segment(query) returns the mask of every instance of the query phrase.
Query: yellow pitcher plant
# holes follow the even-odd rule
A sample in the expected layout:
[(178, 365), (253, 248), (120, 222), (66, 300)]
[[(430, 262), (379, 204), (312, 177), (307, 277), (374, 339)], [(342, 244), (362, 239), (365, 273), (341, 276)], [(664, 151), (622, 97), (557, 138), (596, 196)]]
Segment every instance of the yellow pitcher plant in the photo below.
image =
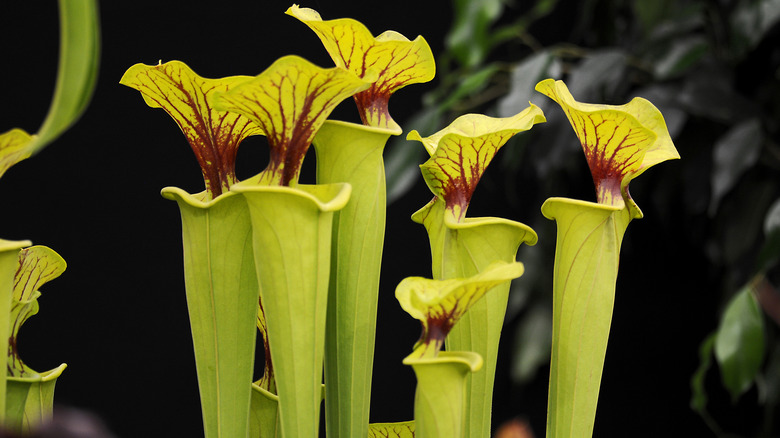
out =
[(558, 228), (553, 278), (553, 332), (547, 427), (547, 436), (558, 438), (592, 436), (597, 402), (613, 309), (621, 243), (630, 220), (642, 218), (642, 212), (630, 196), (628, 187), (631, 180), (652, 166), (666, 160), (679, 158), (660, 111), (647, 100), (637, 97), (628, 104), (617, 106), (581, 103), (574, 100), (564, 82), (547, 79), (537, 84), (536, 90), (549, 97), (561, 106), (581, 143), (595, 184), (597, 202), (551, 197), (542, 206), (543, 216), (556, 221)]

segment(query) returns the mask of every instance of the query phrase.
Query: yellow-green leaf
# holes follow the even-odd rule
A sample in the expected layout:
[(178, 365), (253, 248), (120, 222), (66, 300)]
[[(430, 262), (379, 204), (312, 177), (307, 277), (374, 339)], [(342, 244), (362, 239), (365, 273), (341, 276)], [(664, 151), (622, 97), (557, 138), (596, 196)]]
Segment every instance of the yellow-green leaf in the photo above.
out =
[(369, 424), (368, 434), (368, 438), (415, 438), (415, 425), (414, 421), (407, 421), (405, 422), (383, 423), (377, 423)]
[(723, 314), (715, 337), (714, 352), (719, 365), (721, 377), (724, 385), (731, 395), (734, 402), (753, 384), (764, 361), (765, 351), (765, 331), (762, 312), (759, 304), (755, 296), (757, 282), (751, 282), (735, 295), (728, 304)]
[(86, 109), (93, 94), (98, 77), (100, 49), (100, 37), (98, 5), (96, 0), (60, 0), (60, 54), (57, 77), (53, 98), (46, 117), (29, 146), (31, 153), (35, 154), (57, 138), (77, 120)]
[(418, 357), (433, 357), (437, 355), (448, 333), (466, 311), (495, 286), (521, 276), (523, 272), (523, 264), (518, 262), (508, 263), (499, 261), (488, 266), (480, 273), (470, 277), (441, 280), (434, 280), (421, 277), (408, 277), (401, 281), (396, 289), (396, 297), (403, 309), (413, 317), (421, 321), (423, 328), (422, 335), (415, 348)]
[(402, 129), (391, 117), (388, 111), (388, 102), (391, 95), (400, 88), (410, 84), (429, 82), (435, 75), (435, 62), (431, 49), (423, 37), (419, 36), (412, 41), (396, 31), (387, 31), (375, 37), (363, 24), (353, 19), (347, 18), (323, 21), (315, 10), (294, 5), (286, 13), (300, 20), (308, 26), (317, 34), (336, 65), (352, 72), (362, 78), (372, 69), (378, 74), (378, 78), (367, 90), (356, 93), (354, 97), (364, 124), (393, 130), (400, 134)]
[(22, 129), (15, 128), (0, 135), (0, 177), (11, 167), (17, 163), (31, 156), (32, 150), (30, 146), (34, 138)]
[(565, 83), (551, 79), (547, 79), (537, 84), (536, 90), (546, 95), (558, 103), (564, 111), (581, 143), (596, 187), (598, 203), (620, 207), (628, 203), (634, 217), (641, 217), (641, 212), (632, 200), (628, 192), (628, 185), (631, 180), (652, 166), (666, 160), (680, 158), (669, 134), (662, 114), (651, 102), (639, 97), (635, 98), (627, 104), (617, 106), (611, 105), (580, 103), (574, 100)]
[(494, 118), (478, 114), (469, 114), (459, 117), (444, 129), (424, 139), (415, 129), (408, 134), (407, 139), (420, 141), (432, 157), (420, 166), (427, 185), (436, 196), (444, 200), (448, 211), (458, 221), (463, 220), (472, 195), (484, 171), (500, 148), (513, 136), (519, 132), (529, 130), (534, 124), (546, 121), (542, 112), (535, 104), (512, 117), (502, 118)]
[(212, 93), (226, 91), (252, 78), (247, 76), (234, 76), (217, 79), (202, 78), (185, 64), (179, 61), (171, 61), (166, 63), (153, 66), (137, 64), (128, 69), (121, 79), (120, 83), (140, 91), (146, 103), (151, 107), (164, 109), (177, 123), (187, 138), (200, 165), (209, 198), (213, 199), (229, 189), (237, 180), (235, 173), (235, 161), (238, 148), (243, 139), (252, 135), (263, 134), (262, 130), (247, 118), (238, 114), (215, 110), (208, 99)]
[(251, 181), (267, 185), (296, 185), (303, 159), (318, 129), (338, 103), (359, 91), (365, 90), (376, 77), (367, 77), (363, 80), (352, 73), (338, 67), (327, 69), (321, 68), (299, 57), (291, 55), (279, 59), (259, 75), (225, 92), (215, 93), (212, 98), (215, 108), (246, 116), (263, 129), (267, 137), (271, 155), (268, 168)]

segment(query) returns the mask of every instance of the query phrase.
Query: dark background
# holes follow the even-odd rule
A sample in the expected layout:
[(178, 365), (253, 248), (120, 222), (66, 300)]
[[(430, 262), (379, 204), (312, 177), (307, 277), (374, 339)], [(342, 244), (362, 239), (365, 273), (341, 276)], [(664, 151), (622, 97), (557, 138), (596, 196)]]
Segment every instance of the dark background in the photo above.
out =
[[(36, 370), (48, 370), (66, 361), (68, 368), (58, 382), (55, 403), (96, 413), (118, 437), (201, 436), (200, 409), (183, 285), (180, 220), (175, 204), (160, 197), (160, 189), (173, 184), (194, 193), (203, 189), (201, 174), (183, 135), (164, 111), (147, 108), (138, 92), (117, 84), (126, 69), (136, 63), (182, 60), (203, 77), (258, 74), (280, 56), (296, 53), (322, 66), (333, 65), (317, 38), (306, 26), (283, 13), (291, 3), (278, 1), (167, 2), (163, 1), (101, 2), (102, 51), (99, 79), (91, 105), (77, 124), (40, 154), (15, 166), (0, 180), (0, 227), (4, 240), (29, 239), (57, 250), (70, 265), (64, 275), (43, 288), (40, 313), (25, 324), (19, 345), (23, 359)], [(624, 244), (616, 305), (596, 424), (595, 436), (711, 436), (711, 432), (689, 406), (689, 380), (698, 364), (698, 344), (717, 325), (719, 308), (723, 305), (715, 271), (699, 241), (689, 236), (712, 226), (705, 218), (680, 215), (686, 200), (682, 194), (667, 199), (664, 206), (654, 201), (654, 184), (666, 176), (684, 173), (683, 163), (664, 163), (632, 184), (632, 194), (649, 218), (631, 223)], [(389, 206), (378, 329), (371, 422), (411, 420), (414, 388), (414, 373), (400, 363), (419, 335), (419, 325), (401, 310), (393, 296), (395, 285), (407, 275), (431, 276), (427, 236), (422, 226), (412, 223), (408, 217), (430, 199), (430, 192), (419, 179), (408, 193)], [(6, 2), (0, 17), (2, 65), (0, 72), (0, 132), (17, 126), (33, 133), (44, 119), (53, 88), (59, 43), (56, 2)], [(317, 9), (325, 19), (347, 17), (358, 19), (376, 34), (390, 28), (412, 38), (421, 33), (437, 55), (444, 49), (444, 38), (453, 18), (450, 1), (339, 2), (322, 0), (300, 4)], [(548, 367), (542, 366), (532, 381), (519, 385), (511, 379), (515, 331), (508, 330), (501, 353), (494, 408), (496, 425), (516, 417), (528, 419), (538, 437), (544, 435)], [(537, 204), (526, 217), (513, 216), (513, 210), (499, 202), (505, 194), (499, 178), (487, 179), (476, 195), (469, 216), (502, 216), (534, 225), (541, 243), (527, 254), (551, 267), (555, 225), (542, 219)], [(724, 423), (736, 427), (757, 422), (755, 389), (734, 406), (717, 383), (717, 373), (708, 374), (712, 411)], [(577, 2), (560, 1), (551, 17), (532, 29), (541, 44), (553, 44), (568, 37)], [(391, 111), (399, 124), (421, 107), (421, 95), (437, 87), (437, 81), (400, 90), (391, 102)], [(239, 177), (248, 177), (265, 168), (263, 139), (248, 139), (239, 153)], [(589, 178), (572, 178), (556, 196), (592, 197)], [(335, 112), (334, 118), (358, 121), (349, 101)], [(682, 157), (690, 156), (684, 138), (674, 138)], [(510, 48), (496, 57), (523, 56)], [(522, 1), (506, 14), (523, 12)], [(532, 101), (541, 105), (545, 98), (537, 94)], [(541, 184), (520, 189), (542, 191)], [(515, 313), (512, 325), (524, 316)], [(683, 183), (681, 177), (665, 184)]]

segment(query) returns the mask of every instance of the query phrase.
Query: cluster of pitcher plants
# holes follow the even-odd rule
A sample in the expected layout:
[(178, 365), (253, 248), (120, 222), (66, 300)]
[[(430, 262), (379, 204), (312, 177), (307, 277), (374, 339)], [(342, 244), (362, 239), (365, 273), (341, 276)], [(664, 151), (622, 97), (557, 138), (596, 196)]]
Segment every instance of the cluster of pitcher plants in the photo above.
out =
[[(320, 406), (324, 397), (326, 432), (331, 436), (489, 437), (491, 402), (500, 334), (511, 280), (523, 275), (523, 265), (515, 260), (520, 244), (536, 244), (537, 234), (526, 225), (505, 218), (467, 218), (467, 210), (478, 181), (499, 149), (513, 136), (545, 121), (541, 109), (533, 104), (513, 117), (495, 118), (477, 114), (462, 115), (444, 129), (425, 137), (413, 130), (406, 138), (420, 142), (431, 157), (419, 167), (434, 198), (411, 217), (429, 232), (433, 278), (408, 277), (397, 286), (395, 294), (402, 308), (422, 323), (422, 335), (403, 362), (413, 367), (418, 379), (413, 422), (368, 424), (380, 269), (385, 228), (386, 188), (382, 153), (387, 139), (404, 131), (389, 114), (390, 95), (406, 85), (430, 81), (436, 74), (433, 54), (423, 37), (411, 40), (392, 30), (376, 36), (353, 19), (322, 20), (316, 11), (294, 5), (286, 12), (316, 32), (336, 66), (324, 69), (296, 56), (282, 57), (256, 77), (202, 78), (180, 61), (132, 66), (119, 82), (140, 91), (148, 106), (164, 109), (179, 124), (199, 161), (207, 189), (194, 195), (173, 187), (163, 189), (163, 196), (178, 203), (182, 219), (186, 286), (206, 436), (312, 437), (318, 435)], [(548, 435), (560, 437), (591, 434), (613, 306), (620, 245), (629, 222), (643, 214), (628, 192), (629, 182), (652, 165), (678, 157), (659, 110), (640, 97), (621, 107), (576, 102), (562, 81), (540, 81), (536, 89), (562, 106), (584, 148), (596, 189), (596, 203), (555, 197), (542, 206), (543, 215), (558, 222), (558, 236), (554, 277), (554, 323), (548, 423)], [(244, 137), (264, 134), (271, 152), (268, 167), (257, 175), (239, 182), (234, 169), (237, 150)], [(327, 120), (332, 109), (352, 95), (363, 124)], [(302, 163), (310, 144), (316, 151), (316, 184), (299, 183)], [(251, 384), (257, 329), (263, 339), (265, 363), (263, 377)]]
[[(411, 40), (391, 30), (377, 36), (353, 19), (323, 20), (316, 11), (294, 5), (286, 11), (317, 34), (336, 66), (325, 69), (295, 55), (282, 57), (257, 76), (233, 76), (217, 79), (202, 78), (181, 61), (131, 66), (119, 82), (140, 92), (147, 105), (167, 111), (186, 136), (201, 168), (206, 190), (193, 194), (176, 187), (163, 188), (162, 196), (175, 202), (181, 212), (185, 286), (206, 437), (317, 437), (323, 399), (327, 434), (332, 437), (399, 436), (484, 438), (490, 436), (492, 397), (500, 335), (512, 280), (523, 275), (523, 264), (515, 260), (520, 244), (534, 245), (539, 237), (530, 227), (507, 218), (466, 216), (473, 192), (491, 160), (511, 137), (546, 121), (541, 109), (535, 104), (506, 119), (467, 113), (437, 133), (408, 132), (407, 139), (421, 143), (431, 157), (419, 167), (433, 199), (412, 215), (412, 220), (424, 226), (429, 236), (432, 265), (431, 278), (409, 277), (399, 283), (394, 293), (401, 307), (422, 324), (422, 334), (402, 363), (412, 366), (417, 378), (413, 421), (395, 423), (368, 424), (380, 273), (386, 218), (386, 187), (383, 152), (387, 139), (404, 133), (389, 112), (389, 98), (401, 87), (434, 79), (435, 59), (423, 36)], [(552, 197), (541, 206), (543, 215), (557, 223), (553, 301), (553, 334), (547, 428), (550, 437), (591, 436), (612, 314), (621, 242), (629, 223), (643, 214), (628, 192), (629, 182), (651, 166), (678, 156), (659, 110), (640, 97), (622, 106), (581, 103), (574, 99), (563, 82), (549, 79), (537, 83), (536, 90), (561, 106), (580, 141), (595, 184), (596, 202)], [(0, 314), (9, 316), (7, 368), (0, 409), (7, 425), (21, 429), (31, 405), (50, 413), (54, 380), (65, 366), (39, 374), (19, 361), (14, 339), (20, 324), (37, 310), (38, 287), (64, 271), (65, 261), (50, 249), (25, 242), (0, 241), (0, 285), (4, 294)], [(239, 182), (235, 169), (237, 150), (245, 137), (265, 135), (270, 151), (269, 165), (260, 173)], [(31, 154), (26, 147), (38, 139), (13, 130), (0, 136), (0, 171)], [(352, 96), (363, 123), (328, 120), (333, 108)], [(316, 184), (299, 183), (303, 160), (311, 144), (316, 152)], [(259, 332), (264, 349), (263, 375), (253, 383), (256, 339)], [(37, 384), (21, 402), (12, 397), (17, 379)]]

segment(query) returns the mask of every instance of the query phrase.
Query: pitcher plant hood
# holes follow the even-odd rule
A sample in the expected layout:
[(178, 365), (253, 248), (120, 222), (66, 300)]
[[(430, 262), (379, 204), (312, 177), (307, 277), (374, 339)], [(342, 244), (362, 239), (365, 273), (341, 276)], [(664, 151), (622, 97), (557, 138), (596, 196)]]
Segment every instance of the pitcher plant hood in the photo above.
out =
[(548, 96), (560, 105), (571, 124), (582, 146), (595, 184), (598, 203), (622, 208), (626, 204), (635, 218), (642, 217), (642, 213), (629, 194), (628, 186), (630, 181), (650, 167), (667, 160), (680, 158), (670, 136), (662, 114), (652, 103), (638, 96), (623, 106), (581, 103), (574, 99), (564, 82), (547, 79), (536, 84), (536, 90)]
[(139, 63), (128, 69), (121, 79), (119, 83), (140, 91), (146, 104), (154, 108), (162, 108), (175, 120), (187, 138), (200, 166), (206, 186), (205, 200), (215, 198), (228, 190), (231, 185), (237, 182), (235, 171), (235, 163), (238, 147), (243, 139), (252, 135), (263, 134), (263, 131), (246, 117), (239, 114), (216, 110), (209, 101), (210, 95), (216, 92), (224, 92), (251, 78), (247, 76), (234, 76), (217, 79), (202, 78), (183, 62), (172, 61), (152, 66)]
[(401, 281), (396, 289), (396, 297), (403, 309), (422, 324), (422, 336), (415, 346), (414, 356), (425, 357), (435, 357), (439, 352), (448, 333), (463, 315), (470, 308), (493, 287), (521, 276), (524, 271), (523, 264), (518, 262), (508, 263), (499, 261), (492, 264), (476, 275), (466, 278), (457, 278), (445, 280), (434, 280), (421, 277), (408, 277)]
[(457, 118), (447, 127), (430, 136), (423, 138), (415, 129), (407, 135), (407, 139), (420, 141), (432, 157), (420, 166), (424, 178), (429, 188), (435, 196), (445, 202), (448, 218), (460, 222), (465, 218), (465, 214), (476, 186), (490, 162), (498, 151), (511, 137), (520, 132), (528, 130), (535, 124), (545, 122), (545, 118), (540, 108), (532, 104), (528, 108), (512, 117), (502, 118), (494, 118), (479, 114), (468, 114)]
[(297, 184), (303, 159), (316, 133), (332, 111), (341, 101), (359, 91), (367, 89), (372, 81), (376, 79), (376, 74), (368, 74), (362, 79), (350, 72), (338, 67), (328, 69), (319, 67), (298, 56), (289, 55), (279, 59), (257, 76), (227, 91), (214, 93), (211, 100), (216, 108), (245, 116), (251, 120), (265, 132), (270, 148), (270, 162), (266, 169), (249, 181), (265, 185), (293, 186)]
[(336, 65), (364, 78), (371, 71), (375, 71), (379, 77), (366, 90), (356, 93), (354, 97), (363, 123), (370, 126), (389, 129), (400, 135), (402, 129), (391, 117), (388, 110), (388, 103), (392, 93), (409, 84), (429, 82), (435, 75), (435, 60), (429, 45), (423, 37), (419, 36), (412, 41), (400, 33), (389, 30), (375, 37), (361, 22), (348, 18), (323, 20), (318, 12), (312, 9), (300, 7), (294, 4), (285, 13), (300, 20), (315, 32), (320, 39)]
[(46, 283), (60, 276), (65, 270), (67, 265), (64, 259), (55, 251), (45, 246), (39, 245), (21, 249), (18, 256), (18, 268), (14, 276), (10, 319), (11, 329), (9, 342), (8, 361), (8, 375), (14, 377), (34, 377), (40, 374), (30, 368), (21, 360), (17, 347), (18, 332), (23, 323), (38, 312), (39, 306), (37, 300), (40, 295), (39, 288)]

